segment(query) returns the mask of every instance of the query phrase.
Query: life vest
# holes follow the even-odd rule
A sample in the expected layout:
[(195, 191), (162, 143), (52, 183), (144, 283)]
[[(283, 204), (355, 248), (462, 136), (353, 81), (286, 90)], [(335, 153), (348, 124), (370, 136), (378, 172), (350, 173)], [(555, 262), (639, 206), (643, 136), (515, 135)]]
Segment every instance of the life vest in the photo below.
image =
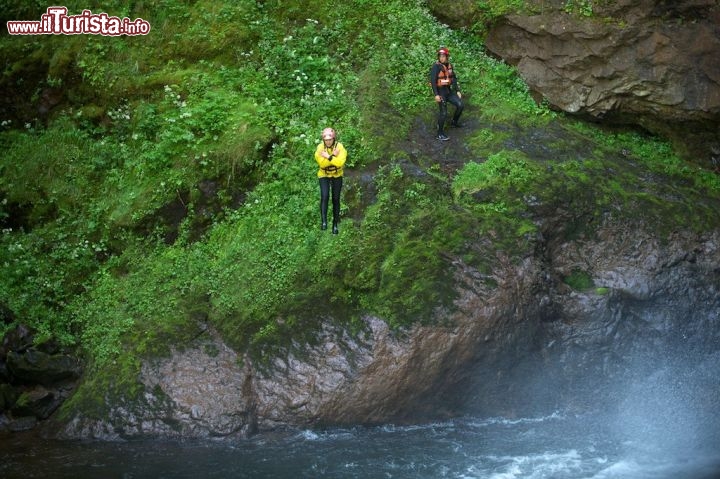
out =
[[(339, 168), (335, 165), (329, 165), (329, 166), (322, 168), (321, 169), (327, 174), (332, 174), (337, 172), (337, 171), (342, 168)], [(324, 149), (325, 152), (329, 154), (331, 159), (333, 157), (332, 155), (335, 148), (336, 148), (337, 142), (334, 142), (332, 146), (330, 148), (326, 147)]]
[(436, 85), (439, 87), (450, 87), (452, 83), (453, 77), (453, 70), (451, 64), (446, 65), (438, 61), (437, 63), (441, 65), (441, 69), (437, 76), (437, 80)]
[[(321, 169), (326, 173), (335, 173), (337, 172), (339, 168), (337, 166), (333, 165), (329, 165), (329, 166), (322, 168)], [(332, 146), (328, 147), (324, 146), (324, 151), (330, 155), (331, 155), (330, 158), (332, 158), (332, 154), (335, 149), (337, 146), (337, 141), (334, 141)]]
[(347, 154), (341, 143), (335, 141), (332, 146), (326, 147), (324, 144), (318, 145), (320, 149), (316, 151), (315, 157), (319, 165), (323, 162), (320, 155), (323, 150), (333, 159), (333, 153), (335, 149), (339, 149), (338, 158), (342, 158), (342, 164), (339, 166), (331, 164), (323, 167), (321, 166), (318, 171), (318, 177), (343, 177), (343, 168)]

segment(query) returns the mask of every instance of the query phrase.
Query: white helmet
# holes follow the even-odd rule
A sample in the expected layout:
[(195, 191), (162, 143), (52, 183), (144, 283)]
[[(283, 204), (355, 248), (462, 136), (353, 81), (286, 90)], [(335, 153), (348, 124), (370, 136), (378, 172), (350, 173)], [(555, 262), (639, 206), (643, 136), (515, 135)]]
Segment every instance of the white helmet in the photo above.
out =
[(323, 140), (328, 139), (332, 139), (333, 141), (336, 137), (336, 134), (334, 129), (329, 127), (325, 128), (322, 132), (321, 137)]

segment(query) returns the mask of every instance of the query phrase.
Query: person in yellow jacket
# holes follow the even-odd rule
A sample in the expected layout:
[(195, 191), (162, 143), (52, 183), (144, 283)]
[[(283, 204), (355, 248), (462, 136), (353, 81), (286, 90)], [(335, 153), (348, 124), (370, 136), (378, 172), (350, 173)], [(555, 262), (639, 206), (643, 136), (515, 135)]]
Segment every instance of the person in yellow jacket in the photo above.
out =
[(332, 192), (333, 217), (332, 233), (337, 235), (340, 216), (340, 198), (343, 181), (343, 169), (347, 157), (347, 153), (343, 145), (337, 141), (335, 129), (326, 127), (321, 134), (322, 141), (317, 147), (314, 156), (319, 168), (317, 173), (320, 187), (320, 198), (321, 230), (327, 230), (327, 214), (329, 197)]

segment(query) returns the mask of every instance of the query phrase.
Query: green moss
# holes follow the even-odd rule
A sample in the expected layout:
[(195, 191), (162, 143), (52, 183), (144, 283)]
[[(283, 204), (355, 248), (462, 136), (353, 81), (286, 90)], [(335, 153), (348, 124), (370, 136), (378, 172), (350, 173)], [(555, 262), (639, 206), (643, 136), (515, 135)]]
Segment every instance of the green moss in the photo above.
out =
[(216, 344), (212, 343), (213, 344), (206, 344), (203, 349), (205, 353), (206, 354), (211, 357), (216, 357), (219, 355), (220, 351)]
[(588, 272), (581, 270), (573, 270), (568, 276), (563, 277), (563, 282), (569, 286), (573, 289), (579, 291), (586, 291), (595, 287), (594, 282), (592, 278)]
[(29, 406), (31, 402), (31, 398), (29, 392), (22, 392), (17, 399), (14, 405), (14, 408), (19, 410), (21, 409), (23, 410)]
[(141, 367), (140, 358), (134, 354), (129, 353), (118, 357), (116, 361), (99, 363), (90, 363), (81, 382), (72, 396), (63, 403), (58, 413), (59, 419), (66, 421), (80, 415), (87, 418), (101, 420), (108, 419), (112, 406), (122, 404), (132, 411), (133, 404), (142, 402), (145, 389), (139, 378)]
[(510, 130), (497, 130), (489, 128), (481, 128), (467, 138), (466, 142), (471, 149), (475, 152), (479, 158), (485, 158), (502, 149), (503, 142), (511, 138), (512, 134)]
[(105, 109), (97, 105), (93, 104), (89, 104), (84, 106), (83, 106), (79, 113), (82, 118), (88, 119), (92, 121), (98, 121), (102, 119), (103, 115), (105, 115)]

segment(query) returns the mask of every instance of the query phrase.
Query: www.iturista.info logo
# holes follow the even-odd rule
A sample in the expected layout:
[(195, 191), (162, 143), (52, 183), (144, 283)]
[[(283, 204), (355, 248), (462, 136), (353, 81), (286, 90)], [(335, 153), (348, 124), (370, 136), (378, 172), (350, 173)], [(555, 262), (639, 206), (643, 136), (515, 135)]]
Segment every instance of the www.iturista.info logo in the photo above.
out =
[(67, 35), (88, 34), (110, 36), (131, 35), (147, 35), (150, 31), (151, 27), (148, 22), (140, 18), (131, 20), (126, 17), (121, 19), (116, 16), (110, 16), (106, 13), (94, 14), (89, 10), (84, 10), (80, 15), (69, 15), (66, 7), (54, 6), (48, 8), (39, 21), (7, 21), (8, 33), (12, 35), (36, 35), (59, 34)]

